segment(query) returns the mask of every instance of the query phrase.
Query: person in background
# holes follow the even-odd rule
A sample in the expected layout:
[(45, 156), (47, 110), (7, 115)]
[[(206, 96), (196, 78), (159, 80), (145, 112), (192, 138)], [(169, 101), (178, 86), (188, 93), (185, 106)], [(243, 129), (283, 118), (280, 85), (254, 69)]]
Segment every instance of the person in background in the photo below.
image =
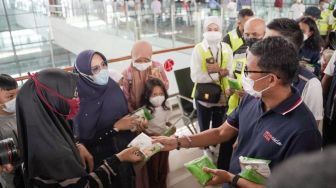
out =
[(296, 0), (294, 4), (293, 3), (290, 9), (290, 10), (292, 13), (292, 19), (296, 20), (297, 19), (298, 19), (303, 16), (303, 14), (305, 10), (305, 6), (302, 2), (302, 0)]
[[(130, 112), (134, 111), (141, 107), (142, 107), (141, 100), (143, 94), (145, 89), (145, 83), (150, 79), (155, 78), (160, 79), (163, 83), (167, 91), (170, 84), (165, 73), (162, 65), (158, 62), (152, 60), (152, 48), (151, 44), (145, 41), (137, 41), (133, 46), (131, 53), (132, 61), (129, 67), (124, 70), (122, 74), (124, 78), (123, 87), (123, 91), (125, 95), (128, 102), (128, 107)], [(147, 164), (152, 164), (152, 160), (149, 160), (146, 165), (140, 168), (135, 168), (136, 178), (136, 188), (150, 188), (150, 178), (153, 178), (148, 176), (148, 169)]]
[(326, 3), (323, 5), (327, 6), (322, 10), (321, 11), (321, 15), (319, 20), (317, 20), (317, 23), (320, 34), (326, 44), (328, 44), (327, 38), (330, 31), (332, 27), (332, 24), (329, 24), (330, 18), (332, 15), (334, 8), (334, 3)]
[(155, 17), (160, 17), (161, 13), (162, 13), (161, 8), (161, 2), (158, 0), (153, 0), (151, 4), (151, 8)]
[(336, 129), (335, 125), (336, 123), (336, 104), (335, 100), (336, 92), (336, 70), (335, 66), (336, 58), (336, 52), (334, 52), (325, 70), (324, 71), (325, 75), (322, 79), (322, 83), (324, 99), (325, 102), (324, 107), (323, 131), (323, 144), (324, 146), (335, 145), (336, 143), (336, 133), (335, 135)]
[[(18, 146), (17, 132), (16, 111), (16, 98), (18, 90), (18, 85), (15, 79), (9, 75), (5, 74), (0, 74), (0, 140), (3, 140), (7, 138), (12, 138), (16, 146)], [(3, 173), (1, 173), (0, 180), (2, 187), (7, 188), (14, 188), (14, 172), (13, 174), (14, 167), (11, 165), (7, 165)]]
[(322, 49), (322, 39), (319, 32), (316, 24), (314, 20), (309, 17), (304, 17), (300, 18), (298, 23), (299, 23), (300, 28), (303, 33), (304, 39), (303, 46), (301, 47), (299, 52), (300, 64), (312, 72), (319, 78), (320, 76), (321, 65), (318, 62), (320, 58), (320, 53)]
[(237, 11), (240, 11), (242, 9), (249, 9), (253, 8), (251, 6), (252, 4), (251, 0), (237, 0)]
[[(79, 103), (76, 90), (77, 87), (78, 75), (64, 71), (60, 69), (46, 69), (37, 73), (30, 75), (30, 79), (23, 85), (17, 97), (17, 121), (21, 155), (23, 163), (25, 186), (29, 188), (34, 187), (44, 188), (57, 187), (99, 187), (104, 188), (115, 187), (119, 187), (118, 180), (119, 175), (123, 170), (125, 162), (132, 162), (141, 161), (142, 157), (137, 148), (132, 148), (121, 151), (104, 158), (94, 171), (90, 173), (85, 169), (85, 162), (81, 157), (83, 153), (88, 154), (84, 146), (78, 149), (69, 121), (77, 114), (79, 107)], [(128, 181), (132, 181), (132, 177), (128, 174)], [(110, 141), (110, 148), (114, 144)]]
[(220, 10), (221, 6), (218, 2), (217, 0), (209, 0), (208, 5), (210, 9), (210, 15), (217, 15), (219, 10)]
[(233, 29), (236, 22), (237, 14), (237, 9), (236, 0), (230, 0), (226, 7), (227, 7), (227, 12), (228, 10), (227, 14), (229, 18), (229, 22), (227, 30), (231, 31)]
[[(166, 106), (166, 102), (168, 98), (167, 90), (161, 80), (154, 78), (148, 80), (145, 85), (144, 93), (142, 99), (142, 103), (146, 108), (150, 110), (153, 116), (153, 119), (149, 121), (148, 128), (144, 131), (147, 135), (152, 136), (159, 136), (164, 135), (165, 131), (170, 128), (174, 128), (170, 121), (171, 116), (170, 109)], [(160, 152), (151, 157), (150, 161), (148, 161), (147, 165), (149, 181), (149, 187), (154, 188), (167, 188), (167, 179), (169, 167), (168, 159), (169, 157), (169, 152)], [(174, 134), (176, 130), (175, 127), (170, 134)]]
[[(296, 76), (293, 80), (292, 85), (297, 88), (304, 102), (313, 114), (317, 122), (317, 126), (319, 123), (323, 118), (323, 98), (321, 82), (319, 80), (314, 74), (302, 66), (299, 66)], [(292, 19), (284, 18), (279, 18), (271, 21), (267, 26), (265, 37), (276, 36), (280, 36), (284, 38), (292, 44), (297, 52), (298, 53), (302, 45), (303, 41), (303, 34), (298, 23)]]
[[(78, 55), (74, 66), (74, 70), (79, 76), (77, 83), (78, 95), (80, 102), (80, 108), (78, 114), (74, 118), (75, 135), (77, 136), (79, 142), (85, 146), (94, 158), (94, 166), (98, 167), (102, 160), (119, 152), (126, 148), (130, 141), (136, 136), (135, 132), (129, 131), (135, 129), (140, 132), (145, 129), (147, 122), (129, 115), (126, 99), (119, 85), (109, 77), (108, 66), (105, 56), (99, 52), (92, 50), (85, 50)], [(132, 164), (120, 164), (124, 167), (118, 174), (115, 183), (118, 187), (125, 188), (134, 187), (134, 174)], [(93, 167), (89, 165), (91, 171)]]
[(320, 60), (321, 68), (321, 78), (323, 78), (324, 74), (325, 76), (324, 72), (327, 66), (329, 61), (330, 61), (332, 56), (333, 56), (334, 50), (329, 49), (325, 49), (322, 53)]
[(243, 85), (244, 89), (248, 94), (242, 100), (237, 108), (228, 117), (225, 123), (218, 128), (208, 130), (191, 136), (171, 137), (164, 137), (162, 136), (154, 138), (154, 143), (158, 142), (164, 145), (163, 150), (169, 151), (174, 149), (198, 147), (202, 147), (227, 141), (234, 136), (238, 134), (238, 145), (232, 156), (229, 171), (214, 169), (206, 169), (205, 171), (213, 175), (212, 179), (206, 185), (220, 185), (224, 183), (229, 183), (234, 187), (262, 187), (242, 178), (237, 174), (241, 172), (239, 160), (239, 156), (246, 156), (260, 159), (271, 160), (270, 165), (271, 170), (275, 167), (291, 157), (301, 153), (316, 151), (321, 149), (321, 136), (318, 129), (313, 115), (304, 103), (297, 90), (290, 85), (295, 76), (298, 66), (298, 62), (297, 53), (293, 45), (281, 37), (269, 37), (252, 45), (247, 54), (247, 67), (244, 71), (243, 80)]
[(321, 18), (321, 10), (318, 8), (313, 6), (309, 6), (311, 7), (307, 7), (305, 10), (304, 15), (305, 16), (311, 17), (316, 23), (317, 21), (317, 20)]
[(241, 9), (238, 14), (237, 25), (236, 29), (233, 30), (227, 33), (223, 39), (223, 42), (227, 43), (231, 48), (233, 52), (233, 54), (235, 54), (240, 52), (239, 49), (245, 49), (244, 46), (245, 42), (243, 38), (244, 28), (245, 23), (251, 18), (255, 15), (254, 14), (252, 10), (248, 9)]
[[(227, 78), (232, 72), (233, 54), (231, 49), (228, 44), (221, 42), (222, 34), (222, 26), (219, 17), (213, 16), (205, 18), (203, 27), (204, 31), (203, 35), (204, 39), (194, 47), (191, 58), (190, 73), (191, 80), (195, 83), (193, 94), (193, 98), (196, 89), (196, 85), (200, 83), (217, 83), (222, 88), (221, 99), (216, 103), (210, 103), (198, 100), (195, 99), (198, 123), (201, 131), (205, 131), (209, 129), (211, 121), (211, 128), (218, 128), (223, 122), (223, 117), (225, 116), (227, 105), (227, 99), (226, 92), (229, 88)], [(212, 158), (214, 158), (213, 151), (206, 147), (203, 152)], [(206, 61), (210, 58), (215, 62), (211, 64)]]
[(145, 83), (148, 79), (153, 78), (157, 78), (161, 80), (164, 84), (168, 91), (169, 83), (166, 75), (164, 71), (163, 67), (159, 62), (152, 60), (152, 48), (151, 44), (145, 41), (137, 41), (132, 48), (131, 54), (132, 58), (132, 62), (129, 67), (124, 70), (122, 74), (123, 74), (123, 91), (126, 97), (128, 104), (129, 111), (131, 112), (135, 110), (140, 107), (141, 99), (144, 89)]

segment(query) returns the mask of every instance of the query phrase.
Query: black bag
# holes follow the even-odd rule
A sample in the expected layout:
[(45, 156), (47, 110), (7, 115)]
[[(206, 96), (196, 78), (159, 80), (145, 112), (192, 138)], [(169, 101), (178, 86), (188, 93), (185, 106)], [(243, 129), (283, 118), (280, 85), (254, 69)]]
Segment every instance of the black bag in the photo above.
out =
[(218, 103), (220, 99), (222, 91), (221, 86), (215, 83), (197, 83), (195, 91), (195, 99), (201, 101), (211, 103)]

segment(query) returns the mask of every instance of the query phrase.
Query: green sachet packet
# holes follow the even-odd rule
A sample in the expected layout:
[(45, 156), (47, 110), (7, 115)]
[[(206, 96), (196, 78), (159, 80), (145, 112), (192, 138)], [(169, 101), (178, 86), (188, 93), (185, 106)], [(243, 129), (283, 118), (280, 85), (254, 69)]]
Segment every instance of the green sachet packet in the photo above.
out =
[(264, 184), (266, 180), (267, 179), (250, 166), (249, 165), (243, 170), (242, 171), (239, 175), (243, 178), (250, 181), (255, 183), (258, 184)]
[(209, 157), (205, 155), (201, 157), (193, 160), (185, 164), (184, 165), (191, 174), (197, 179), (200, 184), (204, 186), (213, 176), (203, 171), (203, 168), (206, 167), (214, 169), (218, 168), (213, 164), (213, 162), (208, 158)]
[(134, 112), (132, 114), (136, 116), (144, 118), (149, 121), (150, 120), (154, 119), (153, 118), (153, 116), (150, 112), (146, 107), (142, 107), (138, 109)]
[(230, 88), (236, 90), (241, 90), (241, 88), (237, 80), (232, 78), (229, 78), (228, 81)]

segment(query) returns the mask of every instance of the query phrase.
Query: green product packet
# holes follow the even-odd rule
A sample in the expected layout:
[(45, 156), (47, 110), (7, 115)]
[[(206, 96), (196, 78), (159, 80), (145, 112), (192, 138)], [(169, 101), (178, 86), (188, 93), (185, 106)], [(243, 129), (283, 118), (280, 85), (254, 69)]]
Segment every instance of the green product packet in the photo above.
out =
[(148, 109), (144, 107), (143, 109), (144, 111), (144, 118), (149, 121), (150, 120), (154, 119), (153, 118), (153, 116)]
[(208, 181), (212, 179), (212, 174), (209, 174), (203, 171), (203, 168), (206, 167), (214, 169), (218, 168), (213, 164), (213, 162), (208, 158), (209, 157), (205, 155), (201, 157), (193, 160), (185, 164), (184, 165), (191, 174), (197, 179), (200, 184), (204, 186)]
[(229, 78), (228, 81), (230, 88), (236, 90), (241, 90), (241, 88), (237, 80), (235, 79)]
[(243, 178), (248, 180), (257, 184), (264, 184), (266, 182), (266, 178), (259, 173), (254, 169), (253, 170), (250, 166), (250, 168), (247, 168), (240, 173), (239, 175)]
[(171, 126), (167, 129), (164, 131), (163, 136), (170, 136), (174, 134), (174, 127), (175, 129), (177, 128), (173, 125)]

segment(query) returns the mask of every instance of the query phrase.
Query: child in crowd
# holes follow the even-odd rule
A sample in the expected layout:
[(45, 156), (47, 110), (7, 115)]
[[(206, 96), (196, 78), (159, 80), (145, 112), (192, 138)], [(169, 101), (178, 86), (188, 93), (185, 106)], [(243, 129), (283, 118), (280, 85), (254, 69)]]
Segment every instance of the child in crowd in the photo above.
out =
[[(153, 119), (149, 121), (148, 127), (144, 132), (150, 136), (171, 135), (175, 133), (176, 129), (169, 121), (170, 115), (170, 110), (166, 105), (166, 101), (168, 97), (167, 91), (163, 83), (160, 79), (154, 78), (148, 80), (145, 84), (144, 92), (142, 98), (142, 104), (152, 112)], [(155, 187), (166, 188), (168, 183), (166, 183), (169, 167), (168, 162), (169, 152), (159, 152), (150, 159), (147, 164), (149, 180), (150, 187)]]
[(321, 68), (321, 79), (324, 75), (324, 71), (328, 64), (328, 63), (330, 60), (334, 52), (334, 50), (329, 49), (325, 49), (322, 53), (320, 60)]

